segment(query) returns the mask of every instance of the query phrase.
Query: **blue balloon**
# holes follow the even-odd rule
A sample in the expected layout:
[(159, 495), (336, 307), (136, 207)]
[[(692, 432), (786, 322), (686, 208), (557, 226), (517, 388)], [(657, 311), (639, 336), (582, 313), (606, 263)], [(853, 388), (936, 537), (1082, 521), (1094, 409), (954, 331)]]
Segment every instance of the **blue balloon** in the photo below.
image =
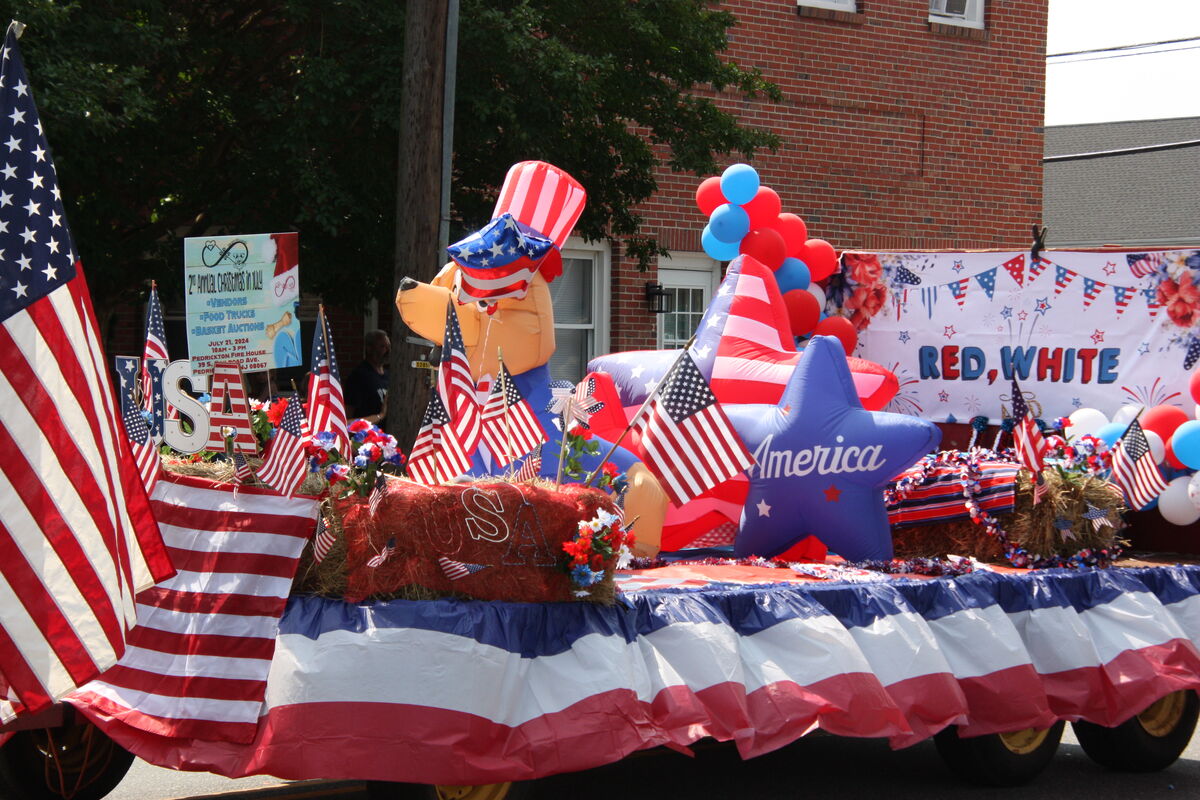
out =
[(867, 411), (861, 405), (841, 343), (835, 337), (815, 336), (807, 345), (776, 406), (754, 404), (725, 406), (726, 414), (757, 462), (747, 470), (750, 486), (734, 547), (736, 555), (774, 556), (809, 535), (815, 535), (833, 551), (851, 561), (892, 558), (892, 533), (882, 490), (891, 478), (934, 449), (942, 437), (935, 424), (909, 415)]
[(1115, 443), (1125, 431), (1128, 426), (1126, 423), (1110, 423), (1099, 428), (1094, 435), (1105, 442), (1109, 447), (1113, 446)]
[(737, 205), (744, 205), (754, 198), (760, 186), (760, 179), (756, 170), (748, 164), (740, 163), (728, 166), (721, 176), (720, 185), (722, 193), (729, 203)]
[(1200, 420), (1190, 420), (1180, 425), (1172, 435), (1170, 442), (1173, 453), (1177, 459), (1191, 469), (1195, 470), (1200, 469)]
[(718, 261), (730, 261), (739, 255), (739, 243), (727, 243), (716, 238), (707, 224), (702, 233), (701, 241), (703, 249), (708, 256)]
[(780, 267), (774, 272), (781, 294), (785, 294), (789, 291), (795, 289), (807, 289), (811, 282), (810, 269), (801, 259), (790, 257), (785, 259)]
[(723, 243), (738, 244), (749, 231), (750, 223), (748, 213), (740, 206), (726, 203), (717, 207), (710, 216), (708, 227), (714, 237)]

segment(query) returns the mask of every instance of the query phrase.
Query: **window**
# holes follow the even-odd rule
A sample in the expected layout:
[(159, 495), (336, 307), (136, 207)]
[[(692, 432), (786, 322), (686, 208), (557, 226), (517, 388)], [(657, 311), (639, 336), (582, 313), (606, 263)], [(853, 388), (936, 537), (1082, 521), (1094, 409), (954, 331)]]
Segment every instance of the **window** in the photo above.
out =
[(682, 348), (697, 328), (719, 282), (720, 276), (718, 263), (701, 254), (676, 254), (671, 257), (659, 260), (658, 279), (667, 293), (667, 313), (658, 315), (658, 346), (663, 349)]
[(984, 0), (930, 0), (929, 7), (929, 22), (984, 29)]
[(857, 0), (797, 0), (798, 7), (810, 7), (849, 12), (856, 12)]
[(551, 378), (578, 382), (586, 374), (587, 362), (597, 355), (608, 352), (608, 272), (609, 256), (607, 247), (576, 246), (576, 242), (572, 239), (563, 250), (563, 274), (549, 284), (554, 309), (556, 349), (549, 362)]

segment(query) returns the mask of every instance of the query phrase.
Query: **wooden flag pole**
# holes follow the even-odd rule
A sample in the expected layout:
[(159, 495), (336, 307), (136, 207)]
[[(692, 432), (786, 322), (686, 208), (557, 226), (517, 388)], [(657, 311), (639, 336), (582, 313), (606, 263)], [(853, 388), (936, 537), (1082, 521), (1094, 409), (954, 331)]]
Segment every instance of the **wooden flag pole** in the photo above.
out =
[(589, 486), (623, 440), (640, 418), (653, 399), (660, 393), (662, 388), (668, 381), (696, 339), (695, 332), (685, 345), (680, 355), (667, 371), (651, 393), (646, 398), (641, 406), (601, 460), (599, 465), (589, 474), (583, 483), (585, 487)]

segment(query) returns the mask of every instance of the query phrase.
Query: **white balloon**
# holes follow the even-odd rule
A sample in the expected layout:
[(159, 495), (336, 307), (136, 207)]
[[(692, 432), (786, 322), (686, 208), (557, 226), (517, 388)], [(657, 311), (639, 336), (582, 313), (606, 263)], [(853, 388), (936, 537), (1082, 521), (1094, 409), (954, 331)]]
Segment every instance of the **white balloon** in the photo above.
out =
[(1200, 404), (1195, 405), (1195, 411), (1194, 416), (1196, 419), (1200, 419)]
[(1071, 424), (1067, 431), (1068, 435), (1076, 439), (1085, 435), (1093, 435), (1101, 428), (1108, 424), (1109, 420), (1103, 412), (1090, 408), (1080, 408), (1070, 414), (1069, 419)]
[(1189, 480), (1187, 489), (1189, 498), (1193, 505), (1200, 510), (1200, 472), (1196, 472)]
[(1116, 423), (1120, 423), (1127, 426), (1146, 407), (1139, 405), (1124, 405), (1112, 417), (1111, 422)]
[(1155, 431), (1143, 430), (1148, 443), (1152, 457), (1156, 464), (1161, 464), (1165, 458), (1166, 448), (1162, 439)]
[(820, 309), (824, 312), (826, 304), (826, 298), (824, 290), (817, 283), (809, 283), (811, 284), (805, 289), (817, 299)]
[(1194, 505), (1189, 496), (1189, 485), (1191, 480), (1190, 476), (1180, 476), (1171, 481), (1159, 496), (1158, 501), (1158, 509), (1165, 520), (1173, 524), (1181, 526), (1188, 525), (1200, 520), (1200, 508)]

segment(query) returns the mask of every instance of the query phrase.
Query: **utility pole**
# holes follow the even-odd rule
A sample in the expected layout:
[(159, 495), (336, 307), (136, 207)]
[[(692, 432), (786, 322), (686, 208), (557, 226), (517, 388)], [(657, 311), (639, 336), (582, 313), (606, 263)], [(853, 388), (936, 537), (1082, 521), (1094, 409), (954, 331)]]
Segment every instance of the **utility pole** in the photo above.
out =
[[(448, 0), (408, 0), (406, 10), (397, 186), (396, 234), (392, 299), (404, 276), (427, 282), (433, 278), (441, 264), (439, 228), (442, 202), (443, 133), (443, 102), (445, 89)], [(410, 331), (395, 312), (391, 332), (392, 345), (386, 427), (406, 449), (413, 440), (427, 402), (428, 388), (421, 372), (410, 367), (414, 353), (404, 340)]]

